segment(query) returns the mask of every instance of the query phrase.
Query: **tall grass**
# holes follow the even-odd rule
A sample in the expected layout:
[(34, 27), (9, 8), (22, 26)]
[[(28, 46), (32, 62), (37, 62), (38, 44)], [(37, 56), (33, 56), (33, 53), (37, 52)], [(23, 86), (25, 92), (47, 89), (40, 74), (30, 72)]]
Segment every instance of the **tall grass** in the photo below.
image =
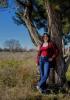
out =
[[(24, 53), (13, 53), (15, 54), (11, 53), (7, 52), (8, 53), (4, 52), (2, 53), (0, 53), (0, 100), (69, 100), (69, 98), (70, 96), (65, 94), (57, 94), (43, 95), (38, 92), (35, 87), (37, 83), (38, 79), (39, 81), (39, 76), (37, 76), (37, 66), (35, 64), (36, 58), (35, 54), (36, 56), (36, 52)], [(70, 73), (69, 74), (70, 76)]]

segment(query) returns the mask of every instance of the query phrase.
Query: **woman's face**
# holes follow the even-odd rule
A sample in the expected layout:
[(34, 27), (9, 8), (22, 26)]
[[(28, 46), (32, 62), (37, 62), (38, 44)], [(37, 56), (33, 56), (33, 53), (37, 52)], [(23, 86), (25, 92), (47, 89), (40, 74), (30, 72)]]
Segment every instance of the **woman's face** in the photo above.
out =
[(47, 35), (44, 35), (43, 38), (44, 42), (48, 42), (48, 38), (49, 39)]

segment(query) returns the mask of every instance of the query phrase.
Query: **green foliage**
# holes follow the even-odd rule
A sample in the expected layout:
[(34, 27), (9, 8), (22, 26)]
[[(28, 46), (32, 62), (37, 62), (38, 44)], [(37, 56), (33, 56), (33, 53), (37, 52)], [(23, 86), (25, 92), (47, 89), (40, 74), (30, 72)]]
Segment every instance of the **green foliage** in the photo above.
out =
[(35, 0), (38, 5), (43, 5), (44, 4), (44, 0)]
[[(62, 17), (62, 24), (63, 30), (62, 28), (63, 32), (63, 33), (67, 33), (70, 32), (70, 0), (48, 0), (53, 7), (53, 9), (60, 12)], [(43, 6), (41, 7), (44, 7), (44, 0), (39, 1), (41, 0), (39, 0), (35, 0), (39, 2), (38, 3), (40, 6), (42, 3)], [(46, 2), (47, 2), (47, 1), (46, 0)]]
[(63, 25), (63, 33), (67, 33), (70, 32), (70, 23), (67, 23)]
[[(45, 8), (45, 2), (47, 2), (47, 0), (34, 0), (34, 2), (32, 2), (33, 9), (31, 10), (30, 11), (31, 15), (30, 19), (31, 17), (37, 29), (45, 28), (43, 29), (46, 31), (48, 26), (47, 25), (47, 14)], [(58, 11), (60, 13), (62, 22), (62, 27), (63, 33), (67, 33), (70, 32), (70, 0), (48, 0), (53, 8), (56, 12)], [(19, 5), (19, 10), (16, 10), (20, 13), (21, 11), (23, 13), (24, 10), (22, 9), (24, 9), (23, 6), (20, 7), (21, 4), (17, 3), (19, 4), (18, 7)], [(20, 19), (20, 15), (19, 17), (20, 21), (19, 19), (18, 22), (22, 22), (21, 17)], [(21, 0), (17, 0), (19, 1)]]

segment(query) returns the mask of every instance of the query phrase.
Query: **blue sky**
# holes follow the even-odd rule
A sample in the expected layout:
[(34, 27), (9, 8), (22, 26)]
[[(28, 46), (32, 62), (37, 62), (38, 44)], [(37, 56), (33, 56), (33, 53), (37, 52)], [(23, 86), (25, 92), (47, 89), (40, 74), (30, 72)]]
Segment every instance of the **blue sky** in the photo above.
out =
[[(15, 10), (14, 12), (15, 5), (14, 4), (14, 0), (8, 0), (8, 8), (0, 8), (0, 47), (3, 47), (4, 46), (4, 42), (7, 40), (13, 39), (18, 40), (19, 40), (20, 43), (22, 47), (33, 48), (35, 47), (33, 43), (32, 42), (26, 27), (22, 25), (19, 25), (15, 24), (13, 19), (12, 18), (14, 15), (15, 17)], [(40, 33), (41, 34), (45, 31), (43, 29), (39, 31)]]
[(10, 13), (6, 11), (1, 11), (0, 14), (0, 46), (3, 46), (4, 42), (5, 41), (10, 39), (14, 39), (19, 40), (19, 41), (24, 48), (26, 46), (33, 47), (33, 45), (30, 38), (27, 30), (23, 25), (19, 25), (19, 26), (15, 24), (12, 18), (12, 15), (8, 14)]
[(12, 18), (12, 17), (14, 14), (15, 13), (13, 9), (14, 5), (13, 1), (15, 0), (9, 0), (8, 4), (8, 8), (5, 8), (1, 9), (0, 7), (0, 47), (3, 47), (4, 46), (4, 42), (7, 40), (14, 39), (19, 40), (20, 43), (22, 47), (34, 48), (32, 47), (34, 47), (33, 43), (32, 43), (29, 35), (27, 30), (25, 26), (21, 25), (19, 25), (15, 24)]

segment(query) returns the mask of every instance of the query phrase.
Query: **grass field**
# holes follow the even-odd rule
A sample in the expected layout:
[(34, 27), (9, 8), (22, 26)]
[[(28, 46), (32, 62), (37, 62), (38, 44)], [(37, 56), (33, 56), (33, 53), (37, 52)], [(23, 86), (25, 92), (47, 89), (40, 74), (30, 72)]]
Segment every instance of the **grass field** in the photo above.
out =
[[(56, 94), (48, 94), (44, 95), (39, 93), (36, 89), (35, 86), (37, 82), (37, 81), (39, 78), (37, 75), (37, 67), (35, 63), (36, 61), (36, 52), (27, 52), (29, 53), (25, 52), (10, 53), (8, 52), (0, 52), (0, 100), (70, 100), (70, 95), (68, 94), (64, 94), (60, 93)], [(70, 78), (70, 66), (68, 69), (67, 76), (68, 81)]]

